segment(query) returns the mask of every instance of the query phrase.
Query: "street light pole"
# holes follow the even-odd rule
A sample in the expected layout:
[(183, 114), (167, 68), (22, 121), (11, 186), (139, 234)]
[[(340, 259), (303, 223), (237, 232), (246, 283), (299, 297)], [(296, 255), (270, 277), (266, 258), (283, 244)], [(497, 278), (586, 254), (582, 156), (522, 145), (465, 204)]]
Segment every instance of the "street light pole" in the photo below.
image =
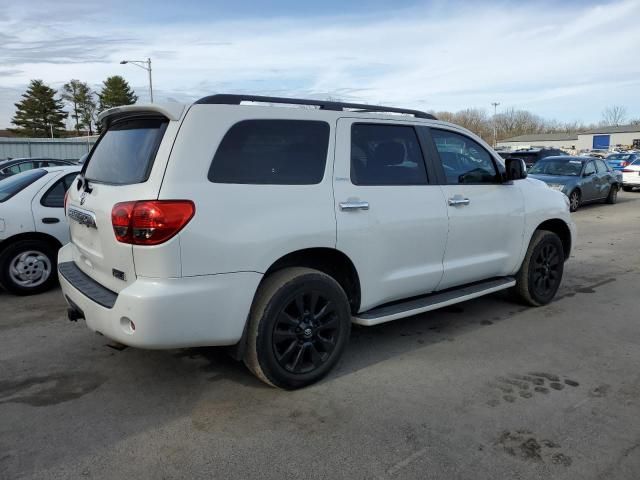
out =
[(146, 60), (122, 60), (119, 64), (126, 64), (130, 63), (144, 69), (148, 72), (150, 102), (153, 103), (153, 93), (152, 78), (152, 74), (151, 59), (147, 58)]
[(499, 102), (493, 102), (490, 104), (494, 107), (493, 124), (493, 135), (494, 139), (493, 146), (495, 148), (497, 144), (497, 129), (496, 122), (497, 106), (501, 105), (500, 104)]

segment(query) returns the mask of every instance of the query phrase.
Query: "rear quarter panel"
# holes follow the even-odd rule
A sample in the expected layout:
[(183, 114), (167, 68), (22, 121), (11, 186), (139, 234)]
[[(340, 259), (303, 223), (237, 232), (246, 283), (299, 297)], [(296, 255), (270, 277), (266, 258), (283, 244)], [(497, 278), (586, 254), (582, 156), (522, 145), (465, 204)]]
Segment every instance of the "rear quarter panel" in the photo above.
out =
[[(192, 199), (196, 205), (196, 215), (179, 235), (183, 276), (189, 276), (248, 271), (264, 273), (274, 261), (286, 254), (301, 249), (316, 247), (334, 248), (336, 243), (336, 228), (332, 185), (335, 127), (335, 114), (314, 111), (313, 118), (302, 109), (278, 109), (249, 106), (201, 105), (197, 104), (190, 108), (183, 122), (168, 163), (159, 199)], [(232, 125), (244, 119), (279, 119), (326, 120), (330, 126), (329, 145), (323, 181), (315, 185), (258, 185), (213, 183), (207, 178), (212, 159), (223, 137)]]

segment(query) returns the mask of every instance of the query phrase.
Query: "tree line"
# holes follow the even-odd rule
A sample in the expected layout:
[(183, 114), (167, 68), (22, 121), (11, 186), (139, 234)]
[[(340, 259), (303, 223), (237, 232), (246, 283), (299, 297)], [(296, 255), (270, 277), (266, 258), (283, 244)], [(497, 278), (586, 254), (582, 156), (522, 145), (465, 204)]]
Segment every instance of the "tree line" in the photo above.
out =
[[(116, 75), (107, 78), (102, 84), (100, 91), (94, 92), (87, 83), (74, 79), (65, 84), (59, 92), (48, 86), (41, 80), (31, 80), (26, 92), (22, 96), (22, 100), (15, 104), (17, 110), (11, 122), (17, 127), (10, 130), (20, 136), (31, 137), (67, 136), (64, 119), (69, 117), (73, 120), (75, 134), (79, 135), (84, 129), (91, 135), (99, 127), (96, 123), (97, 115), (104, 110), (117, 106), (133, 104), (137, 101), (137, 97), (125, 79)], [(623, 106), (613, 105), (602, 111), (602, 120), (596, 124), (587, 124), (580, 122), (561, 122), (545, 119), (526, 110), (510, 109), (504, 110), (494, 116), (487, 113), (484, 109), (470, 108), (454, 112), (445, 111), (433, 112), (438, 119), (457, 124), (472, 131), (489, 143), (494, 141), (494, 127), (497, 141), (525, 134), (554, 133), (573, 133), (602, 126), (616, 126), (626, 122), (640, 125), (640, 119), (628, 119), (626, 110)]]
[(47, 85), (41, 80), (31, 80), (29, 85), (21, 100), (15, 104), (16, 111), (11, 123), (17, 127), (8, 129), (21, 137), (58, 137), (67, 136), (68, 132), (65, 126), (65, 118), (70, 117), (73, 121), (75, 134), (80, 135), (81, 131), (87, 131), (91, 136), (99, 127), (96, 122), (97, 116), (102, 111), (116, 106), (133, 104), (137, 101), (137, 97), (125, 79), (118, 75), (108, 77), (102, 84), (100, 90), (96, 92), (91, 89), (88, 83), (73, 79), (63, 85), (59, 92)]
[(497, 141), (527, 134), (564, 133), (573, 133), (605, 126), (618, 126), (626, 123), (640, 125), (640, 119), (629, 119), (625, 107), (616, 104), (605, 109), (602, 113), (602, 118), (600, 122), (587, 124), (583, 122), (561, 122), (545, 119), (528, 111), (511, 108), (498, 113), (494, 116), (489, 114), (483, 109), (470, 108), (455, 112), (442, 111), (433, 113), (438, 119), (457, 124), (472, 131), (489, 143), (493, 143), (495, 126)]

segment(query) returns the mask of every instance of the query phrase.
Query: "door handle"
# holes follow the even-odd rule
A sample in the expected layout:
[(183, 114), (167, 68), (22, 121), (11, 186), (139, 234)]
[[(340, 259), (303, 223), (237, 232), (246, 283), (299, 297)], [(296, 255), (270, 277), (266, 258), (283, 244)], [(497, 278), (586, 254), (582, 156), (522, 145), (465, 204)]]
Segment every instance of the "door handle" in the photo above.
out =
[(470, 199), (468, 198), (457, 198), (453, 197), (455, 198), (449, 198), (448, 202), (449, 206), (459, 206), (466, 205), (470, 204)]
[(42, 223), (47, 224), (53, 224), (58, 223), (61, 221), (57, 218), (49, 217), (44, 217), (46, 218), (42, 218)]
[(345, 202), (339, 202), (339, 206), (342, 211), (368, 210), (369, 210), (369, 203), (365, 201), (349, 201)]

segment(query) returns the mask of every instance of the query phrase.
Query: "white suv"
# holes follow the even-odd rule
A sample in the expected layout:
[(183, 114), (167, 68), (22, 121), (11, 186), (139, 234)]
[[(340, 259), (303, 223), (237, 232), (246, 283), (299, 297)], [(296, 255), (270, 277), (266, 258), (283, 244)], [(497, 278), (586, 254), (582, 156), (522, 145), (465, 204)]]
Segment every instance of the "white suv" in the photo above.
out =
[(369, 326), (405, 317), (508, 288), (532, 306), (550, 303), (560, 284), (565, 260), (569, 258), (574, 232), (566, 196), (527, 176), (522, 160), (503, 160), (482, 140), (466, 130), (422, 112), (375, 106), (251, 96), (213, 95), (189, 105), (136, 105), (111, 109), (100, 115), (104, 131), (68, 194), (67, 214), (70, 222), (71, 242), (59, 251), (59, 275), (71, 319), (85, 318), (90, 328), (125, 345), (147, 348), (163, 348), (234, 345), (234, 352), (262, 381), (284, 388), (297, 388), (318, 380), (335, 365), (347, 344), (351, 323)]

